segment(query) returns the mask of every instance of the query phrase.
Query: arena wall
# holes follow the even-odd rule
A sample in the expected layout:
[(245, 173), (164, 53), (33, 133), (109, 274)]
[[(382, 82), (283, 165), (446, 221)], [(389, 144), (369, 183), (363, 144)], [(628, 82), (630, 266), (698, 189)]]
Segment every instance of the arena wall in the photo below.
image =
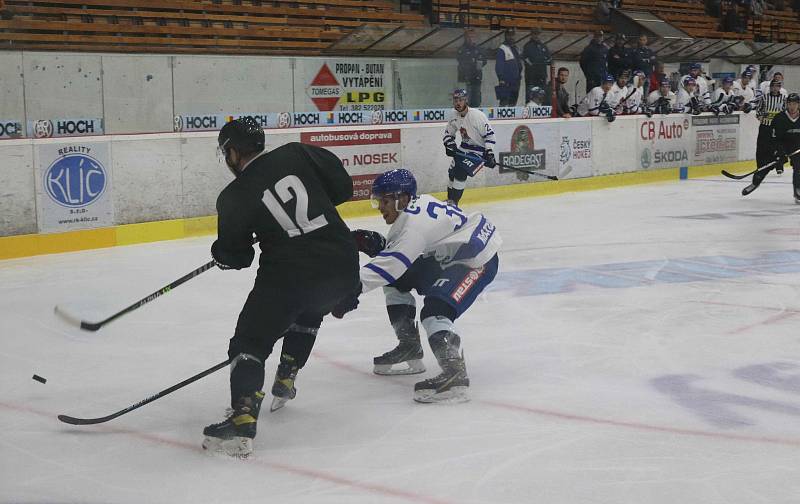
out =
[[(0, 244), (0, 258), (5, 258), (178, 237), (214, 231), (215, 198), (231, 177), (217, 155), (215, 131), (135, 135), (109, 135), (85, 137), (0, 140), (0, 164), (3, 168), (3, 191), (0, 206)], [(508, 170), (484, 169), (470, 181), (464, 202), (597, 188), (625, 184), (710, 175), (724, 167), (731, 170), (752, 166), (758, 122), (752, 115), (736, 114), (732, 116), (686, 115), (618, 117), (612, 124), (603, 118), (520, 120), (499, 120), (492, 122), (497, 135), (497, 157), (515, 166), (558, 176), (563, 180), (554, 182)], [(440, 192), (446, 188), (448, 159), (440, 142), (445, 123), (412, 124), (267, 130), (267, 149), (292, 141), (314, 142), (338, 153), (353, 177), (359, 199), (367, 197), (369, 184), (375, 174), (402, 165), (415, 172), (422, 192)], [(364, 214), (370, 208), (359, 200), (342, 205), (346, 215)], [(61, 164), (69, 157), (74, 163), (68, 166)]]

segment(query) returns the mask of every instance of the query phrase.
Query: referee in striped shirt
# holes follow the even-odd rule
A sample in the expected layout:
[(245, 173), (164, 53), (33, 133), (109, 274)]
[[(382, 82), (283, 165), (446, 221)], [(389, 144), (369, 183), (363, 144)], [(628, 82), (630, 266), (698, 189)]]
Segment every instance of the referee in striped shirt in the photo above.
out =
[[(778, 147), (773, 137), (771, 124), (774, 118), (785, 110), (785, 98), (782, 92), (782, 81), (774, 79), (770, 82), (769, 93), (760, 95), (755, 109), (760, 121), (759, 131), (757, 139), (756, 156), (757, 167), (763, 166), (777, 160), (777, 153)], [(752, 183), (742, 190), (742, 195), (748, 195), (758, 187), (771, 169), (756, 172), (753, 176)], [(783, 163), (776, 163), (778, 173), (783, 173)]]

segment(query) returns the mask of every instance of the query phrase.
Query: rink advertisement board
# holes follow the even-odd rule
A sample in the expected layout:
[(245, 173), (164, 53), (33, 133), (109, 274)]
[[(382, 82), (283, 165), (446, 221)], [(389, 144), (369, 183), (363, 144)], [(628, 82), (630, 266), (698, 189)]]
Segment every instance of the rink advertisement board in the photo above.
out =
[(673, 116), (654, 116), (650, 118), (640, 118), (637, 122), (637, 150), (639, 155), (638, 168), (644, 170), (690, 166), (692, 162), (690, 158), (692, 149), (691, 124), (689, 116), (681, 114)]
[(593, 177), (592, 140), (592, 124), (587, 121), (564, 121), (559, 123), (559, 134), (560, 140), (558, 153), (559, 157), (559, 170), (556, 175), (561, 179)]
[(333, 152), (341, 159), (344, 166), (353, 179), (354, 189), (354, 199), (368, 199), (372, 181), (377, 175), (386, 171), (402, 167), (401, 129), (373, 129), (369, 130), (324, 130), (301, 133), (300, 142), (323, 147)]
[[(496, 122), (493, 126), (495, 133), (496, 144), (494, 152), (497, 161), (501, 164), (529, 171), (545, 173), (549, 175), (557, 174), (559, 169), (559, 131), (558, 124), (554, 123), (504, 124)], [(484, 169), (485, 177), (487, 185), (502, 185), (511, 183), (530, 182), (539, 182), (546, 179), (534, 176), (514, 170), (498, 167), (493, 169)]]
[(391, 60), (351, 58), (348, 59), (331, 59), (307, 61), (296, 67), (295, 71), (300, 80), (297, 87), (305, 90), (305, 96), (300, 96), (302, 108), (308, 105), (319, 111), (370, 112), (387, 109), (388, 81), (391, 77)]
[(0, 119), (0, 138), (17, 138), (24, 137), (26, 132), (24, 127), (22, 121), (14, 120)]
[(738, 161), (740, 119), (740, 115), (731, 115), (715, 116), (709, 115), (707, 116), (695, 116), (691, 118), (694, 148), (692, 158), (692, 164), (710, 164)]
[(114, 218), (111, 185), (109, 142), (75, 142), (73, 143), (50, 143), (37, 145), (35, 153), (37, 218), (39, 232), (51, 233), (110, 226), (114, 224)]
[(28, 137), (37, 138), (49, 138), (79, 136), (95, 136), (104, 134), (103, 120), (100, 118), (67, 118), (65, 119), (45, 119), (28, 121), (27, 126), (27, 131)]

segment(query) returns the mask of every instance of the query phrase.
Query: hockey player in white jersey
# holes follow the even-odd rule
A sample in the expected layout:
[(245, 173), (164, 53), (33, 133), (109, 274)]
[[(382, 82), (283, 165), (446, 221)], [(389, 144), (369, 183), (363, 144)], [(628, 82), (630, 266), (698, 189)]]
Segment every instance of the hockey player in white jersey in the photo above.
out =
[[(459, 402), (467, 400), (466, 391), (469, 384), (459, 335), (453, 322), (468, 309), (485, 287), (491, 283), (498, 270), (498, 255), (501, 239), (494, 225), (481, 213), (464, 214), (457, 208), (428, 195), (416, 195), (416, 182), (412, 174), (404, 169), (396, 169), (378, 176), (372, 186), (373, 206), (377, 206), (387, 224), (391, 225), (384, 246), (381, 240), (370, 240), (372, 249), (364, 250), (364, 241), (357, 239), (361, 250), (376, 257), (361, 268), (361, 290), (343, 301), (331, 312), (338, 318), (358, 307), (358, 295), (383, 286), (391, 323), (396, 327), (398, 320), (392, 318), (392, 306), (406, 309), (394, 309), (396, 316), (406, 316), (405, 327), (413, 325), (415, 301), (409, 290), (415, 290), (425, 296), (420, 316), (432, 351), (442, 369), (442, 374), (415, 384), (414, 399), (419, 402)], [(385, 359), (393, 351), (375, 359), (375, 373), (390, 374), (392, 365), (408, 363), (410, 372), (420, 372), (422, 352), (418, 334), (416, 341), (399, 334), (400, 346), (406, 349)], [(372, 232), (357, 229), (354, 234), (368, 234)]]
[(622, 103), (622, 114), (629, 115), (638, 114), (642, 112), (643, 101), (645, 96), (644, 88), (643, 86), (648, 82), (644, 72), (637, 70), (633, 73), (633, 77), (628, 86), (628, 94)]
[(695, 81), (691, 76), (682, 80), (683, 87), (678, 89), (673, 107), (673, 112), (699, 114), (701, 101), (698, 95), (697, 83)]
[(614, 120), (614, 116), (612, 104), (615, 97), (611, 91), (615, 81), (612, 75), (608, 74), (603, 78), (600, 86), (597, 86), (590, 90), (581, 102), (577, 110), (581, 116), (592, 116), (605, 115), (610, 122)]
[[(484, 165), (489, 168), (496, 167), (496, 162), (493, 150), (495, 146), (495, 135), (485, 114), (480, 110), (468, 107), (467, 102), (467, 91), (463, 89), (456, 89), (453, 93), (453, 105), (456, 111), (456, 116), (448, 122), (444, 134), (443, 141), (446, 155), (453, 158), (449, 169), (448, 200), (457, 206), (464, 192), (467, 178), (475, 175)], [(459, 155), (467, 153), (479, 156), (484, 162), (477, 163), (465, 161), (475, 157)], [(456, 135), (460, 135), (461, 139), (460, 145), (456, 143)]]
[(729, 114), (737, 110), (736, 97), (733, 90), (733, 78), (729, 76), (723, 78), (721, 87), (715, 90), (712, 96), (712, 103), (709, 109), (716, 114)]
[[(767, 74), (773, 76), (768, 80), (762, 82), (759, 87), (760, 92), (762, 95), (766, 95), (770, 94), (772, 82), (776, 80), (781, 82), (783, 85), (784, 78), (781, 72), (778, 71), (773, 73), (771, 72)], [(780, 94), (785, 98), (789, 95), (788, 90), (782, 85), (780, 90)]]
[(669, 114), (673, 109), (676, 99), (675, 95), (671, 90), (669, 78), (663, 77), (659, 84), (659, 88), (648, 95), (647, 106), (645, 112), (648, 116), (654, 113), (659, 114)]
[(628, 87), (628, 81), (629, 75), (627, 70), (626, 70), (619, 73), (616, 80), (612, 86), (607, 101), (609, 105), (614, 111), (614, 113), (618, 115), (623, 113), (624, 103), (626, 100), (630, 91)]
[(702, 75), (702, 66), (698, 63), (693, 63), (690, 67), (689, 74), (685, 75), (680, 79), (678, 89), (686, 89), (688, 79), (693, 79), (696, 85), (696, 89), (694, 93), (689, 93), (696, 95), (702, 104), (710, 104), (711, 100), (710, 93), (710, 88), (708, 80)]
[(737, 79), (733, 82), (732, 89), (734, 95), (743, 97), (745, 103), (751, 103), (755, 98), (755, 87), (752, 78), (752, 72), (749, 70), (745, 70), (741, 75), (739, 79)]

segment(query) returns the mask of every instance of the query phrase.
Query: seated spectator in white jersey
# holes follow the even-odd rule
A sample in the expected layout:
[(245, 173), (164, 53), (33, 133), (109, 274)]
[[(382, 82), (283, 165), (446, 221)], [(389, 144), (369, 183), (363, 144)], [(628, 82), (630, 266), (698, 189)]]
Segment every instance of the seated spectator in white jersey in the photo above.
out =
[(698, 87), (696, 81), (691, 77), (682, 79), (683, 87), (677, 90), (675, 101), (673, 105), (673, 111), (679, 113), (692, 113), (696, 115), (700, 113), (700, 100), (698, 96)]
[(700, 101), (705, 104), (710, 104), (710, 94), (709, 90), (710, 88), (708, 80), (702, 75), (702, 66), (698, 63), (693, 63), (690, 67), (689, 74), (683, 76), (679, 81), (678, 90), (682, 89), (686, 87), (686, 81), (689, 79), (693, 79), (696, 85), (696, 90), (693, 95), (697, 96)]
[(729, 76), (723, 78), (722, 83), (722, 87), (716, 89), (713, 94), (710, 110), (716, 114), (730, 114), (738, 108), (734, 100), (736, 96), (733, 91), (733, 78)]
[(774, 72), (772, 75), (772, 79), (762, 82), (759, 87), (761, 93), (765, 95), (770, 93), (770, 88), (773, 81), (779, 81), (781, 84), (780, 94), (785, 97), (788, 97), (788, 92), (783, 85), (784, 78), (782, 72)]
[(751, 103), (756, 97), (756, 89), (753, 78), (753, 74), (751, 70), (748, 69), (741, 73), (741, 77), (733, 82), (732, 89), (734, 95), (742, 97), (745, 103)]
[(646, 111), (648, 115), (655, 113), (656, 114), (671, 114), (676, 98), (675, 94), (671, 90), (670, 80), (664, 76), (660, 82), (659, 88), (649, 94), (647, 102), (648, 107)]
[(614, 98), (610, 93), (614, 83), (614, 79), (609, 73), (603, 77), (601, 85), (591, 89), (581, 102), (577, 110), (581, 116), (593, 116), (604, 115), (608, 118), (610, 122), (613, 121), (614, 115), (610, 100)]
[(544, 103), (546, 94), (544, 90), (538, 86), (532, 86), (527, 89), (526, 95), (526, 107), (540, 107), (548, 104)]

